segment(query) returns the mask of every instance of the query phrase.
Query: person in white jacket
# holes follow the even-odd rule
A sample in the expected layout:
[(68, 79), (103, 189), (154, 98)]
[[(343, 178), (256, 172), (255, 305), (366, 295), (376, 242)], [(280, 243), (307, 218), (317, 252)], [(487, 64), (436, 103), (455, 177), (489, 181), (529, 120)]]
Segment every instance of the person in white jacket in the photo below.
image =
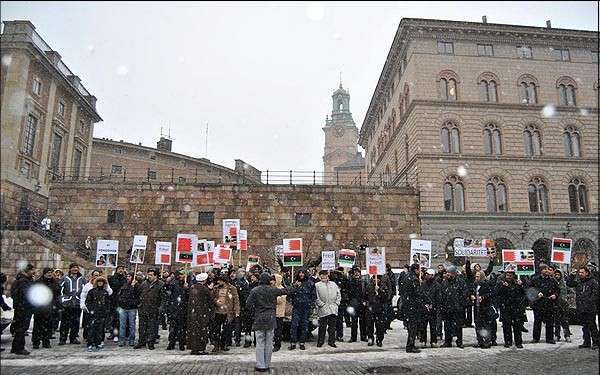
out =
[[(83, 337), (86, 341), (89, 329), (88, 325), (90, 320), (89, 317), (89, 312), (85, 304), (86, 297), (89, 291), (94, 288), (93, 284), (96, 278), (100, 276), (100, 271), (94, 270), (91, 274), (88, 282), (84, 286), (81, 292), (80, 303), (81, 310), (83, 311), (83, 319), (82, 323), (83, 327)], [(105, 283), (105, 288), (110, 296), (113, 292), (108, 282)]]
[(341, 293), (339, 288), (336, 283), (329, 281), (329, 273), (325, 270), (319, 271), (320, 282), (316, 283), (315, 287), (316, 293), (316, 305), (318, 309), (319, 325), (317, 347), (322, 347), (325, 339), (325, 332), (327, 329), (328, 337), (328, 345), (332, 347), (336, 348), (336, 327), (338, 308), (341, 302)]

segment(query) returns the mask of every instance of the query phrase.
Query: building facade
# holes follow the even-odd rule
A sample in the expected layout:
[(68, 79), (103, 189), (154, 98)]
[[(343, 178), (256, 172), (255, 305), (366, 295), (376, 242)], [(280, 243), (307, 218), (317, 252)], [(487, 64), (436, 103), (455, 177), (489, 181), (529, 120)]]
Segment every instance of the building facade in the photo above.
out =
[(350, 184), (361, 178), (364, 168), (364, 159), (357, 146), (358, 136), (358, 130), (352, 117), (350, 110), (350, 96), (348, 91), (344, 89), (340, 81), (339, 88), (332, 94), (332, 108), (331, 119), (327, 115), (325, 125), (322, 129), (325, 134), (325, 140), (323, 161), (324, 165), (323, 174), (323, 180), (324, 184)]
[(414, 19), (401, 20), (360, 132), (359, 144), (366, 150), (366, 171), (370, 182), (413, 187), (419, 192), (421, 238), (433, 241), (433, 252), (440, 259), (453, 258), (453, 238), (495, 238), (497, 248), (534, 248), (537, 261), (549, 259), (551, 237), (566, 237), (574, 239), (574, 255), (598, 262), (598, 33), (589, 31), (553, 29), (548, 20), (547, 27), (536, 27), (490, 24), (484, 19), (483, 23)]
[(107, 139), (93, 138), (92, 158), (90, 176), (95, 180), (134, 181), (146, 181), (152, 183), (176, 183), (180, 184), (193, 183), (261, 183), (261, 172), (252, 166), (239, 159), (235, 161), (235, 170), (211, 162), (204, 158), (196, 158), (172, 152), (172, 140), (161, 136), (156, 148), (126, 142)]
[(2, 224), (10, 227), (18, 223), (20, 211), (21, 219), (28, 220), (32, 208), (41, 211), (46, 211), (50, 181), (66, 172), (76, 178), (85, 178), (88, 174), (91, 160), (92, 138), (95, 123), (102, 121), (96, 110), (96, 98), (85, 89), (79, 77), (71, 72), (61, 59), (60, 54), (52, 49), (41, 37), (29, 21), (5, 21), (1, 40), (1, 60), (2, 66), (0, 78), (1, 112), (0, 122), (2, 135), (1, 154), (1, 210)]

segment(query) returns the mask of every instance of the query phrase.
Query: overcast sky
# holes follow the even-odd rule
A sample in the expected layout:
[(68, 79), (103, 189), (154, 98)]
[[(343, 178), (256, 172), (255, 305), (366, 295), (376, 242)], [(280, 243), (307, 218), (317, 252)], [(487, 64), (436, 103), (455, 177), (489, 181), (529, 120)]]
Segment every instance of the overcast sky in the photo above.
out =
[(324, 141), (323, 127), (325, 116), (331, 112), (331, 94), (339, 84), (339, 72), (343, 71), (343, 84), (351, 93), (350, 108), (359, 130), (400, 20), (404, 17), (430, 18), (481, 22), (481, 16), (486, 15), (490, 23), (542, 26), (550, 18), (553, 27), (598, 30), (597, 2), (479, 2), (299, 3), (216, 3), (2, 2), (2, 20), (28, 19), (48, 44), (59, 53), (72, 71), (80, 76), (85, 87), (98, 98), (98, 111), (104, 121), (96, 125), (94, 135), (155, 147), (162, 126), (171, 128), (173, 151), (197, 157), (205, 157), (206, 122), (209, 124), (208, 159), (231, 168), (238, 157), (262, 170), (321, 170)]

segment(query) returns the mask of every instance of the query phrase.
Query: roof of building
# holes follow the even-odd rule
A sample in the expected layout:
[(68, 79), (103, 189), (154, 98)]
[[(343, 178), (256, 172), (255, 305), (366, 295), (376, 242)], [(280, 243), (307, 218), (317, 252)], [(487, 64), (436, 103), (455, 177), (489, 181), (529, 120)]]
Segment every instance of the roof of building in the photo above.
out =
[(336, 170), (363, 169), (364, 169), (365, 163), (365, 159), (360, 152), (357, 152), (355, 156), (351, 159), (333, 168)]

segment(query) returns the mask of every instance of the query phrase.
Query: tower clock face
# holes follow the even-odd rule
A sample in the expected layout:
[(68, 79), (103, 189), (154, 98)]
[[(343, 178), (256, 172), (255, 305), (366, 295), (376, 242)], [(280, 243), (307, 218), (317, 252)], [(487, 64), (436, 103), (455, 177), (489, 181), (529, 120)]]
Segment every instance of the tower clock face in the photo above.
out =
[(338, 137), (342, 137), (344, 134), (344, 128), (342, 127), (336, 127), (335, 130), (335, 135)]

